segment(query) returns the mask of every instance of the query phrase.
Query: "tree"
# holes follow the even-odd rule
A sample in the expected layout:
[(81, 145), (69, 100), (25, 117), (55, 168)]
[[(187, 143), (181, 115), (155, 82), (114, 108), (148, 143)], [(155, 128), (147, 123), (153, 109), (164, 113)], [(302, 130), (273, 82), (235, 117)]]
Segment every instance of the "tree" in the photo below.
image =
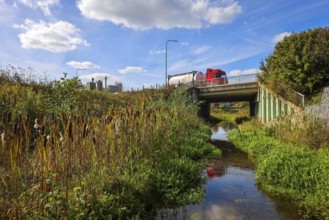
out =
[(299, 33), (295, 33), (285, 38), (275, 46), (274, 52), (267, 57), (265, 61), (261, 61), (260, 69), (263, 71), (259, 76), (259, 80), (273, 88), (274, 88), (280, 85), (285, 85), (297, 91), (306, 95), (314, 94), (319, 91), (324, 87), (329, 85), (329, 28), (317, 28), (313, 30), (309, 30)]
[(48, 95), (48, 100), (47, 98), (48, 103), (47, 106), (49, 107), (49, 111), (51, 112), (62, 113), (71, 113), (76, 110), (78, 109), (79, 99), (78, 93), (78, 89), (84, 88), (81, 82), (78, 78), (67, 79), (67, 73), (63, 73), (64, 76), (60, 78), (60, 80), (54, 82), (51, 91)]

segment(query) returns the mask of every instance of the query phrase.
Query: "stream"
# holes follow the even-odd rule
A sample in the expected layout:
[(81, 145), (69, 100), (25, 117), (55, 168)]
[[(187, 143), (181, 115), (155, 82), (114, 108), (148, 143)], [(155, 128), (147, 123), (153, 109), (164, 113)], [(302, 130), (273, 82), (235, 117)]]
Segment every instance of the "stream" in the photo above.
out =
[(222, 122), (212, 127), (212, 134), (211, 141), (222, 150), (222, 158), (215, 160), (209, 160), (208, 164), (204, 171), (204, 175), (206, 175), (208, 180), (206, 186), (206, 193), (204, 198), (198, 205), (188, 205), (176, 210), (167, 210), (159, 215), (157, 219), (190, 220), (265, 220), (271, 219), (290, 220), (295, 220), (303, 218), (298, 213), (298, 208), (290, 202), (283, 199), (277, 198), (267, 195), (259, 190), (256, 184), (255, 177), (255, 167), (246, 154), (234, 147), (234, 145), (227, 140), (227, 133), (237, 126), (229, 122)]

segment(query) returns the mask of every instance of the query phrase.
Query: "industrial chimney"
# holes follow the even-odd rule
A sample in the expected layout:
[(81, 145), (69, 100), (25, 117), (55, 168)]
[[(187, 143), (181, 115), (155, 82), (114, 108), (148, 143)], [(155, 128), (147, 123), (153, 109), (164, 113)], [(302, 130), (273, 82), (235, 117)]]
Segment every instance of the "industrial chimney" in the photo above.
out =
[(107, 76), (105, 76), (105, 91), (107, 91)]

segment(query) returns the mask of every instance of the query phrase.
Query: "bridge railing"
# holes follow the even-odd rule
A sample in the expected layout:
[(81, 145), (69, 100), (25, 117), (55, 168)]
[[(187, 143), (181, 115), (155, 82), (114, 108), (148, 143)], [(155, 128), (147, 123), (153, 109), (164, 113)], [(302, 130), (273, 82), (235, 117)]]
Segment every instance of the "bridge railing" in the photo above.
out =
[(282, 84), (278, 84), (280, 85), (276, 87), (276, 91), (280, 96), (289, 101), (300, 107), (304, 107), (305, 103), (305, 98), (303, 94), (299, 93), (288, 87)]
[(225, 85), (230, 84), (237, 84), (251, 82), (256, 82), (257, 80), (257, 74), (247, 74), (243, 75), (235, 76), (223, 78), (208, 79), (201, 81), (196, 82), (196, 87), (209, 87)]

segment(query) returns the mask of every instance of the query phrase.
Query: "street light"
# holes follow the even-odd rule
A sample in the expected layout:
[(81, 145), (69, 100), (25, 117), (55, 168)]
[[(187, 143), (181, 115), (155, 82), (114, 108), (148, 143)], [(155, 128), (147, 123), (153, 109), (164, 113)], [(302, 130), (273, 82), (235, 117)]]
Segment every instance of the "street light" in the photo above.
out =
[(78, 80), (78, 72), (82, 70), (87, 70), (85, 69), (77, 69), (76, 72), (76, 77)]
[(166, 88), (168, 86), (167, 71), (167, 47), (169, 42), (179, 42), (176, 40), (167, 40), (166, 43), (166, 49), (165, 53), (166, 51), (165, 64), (165, 82)]

